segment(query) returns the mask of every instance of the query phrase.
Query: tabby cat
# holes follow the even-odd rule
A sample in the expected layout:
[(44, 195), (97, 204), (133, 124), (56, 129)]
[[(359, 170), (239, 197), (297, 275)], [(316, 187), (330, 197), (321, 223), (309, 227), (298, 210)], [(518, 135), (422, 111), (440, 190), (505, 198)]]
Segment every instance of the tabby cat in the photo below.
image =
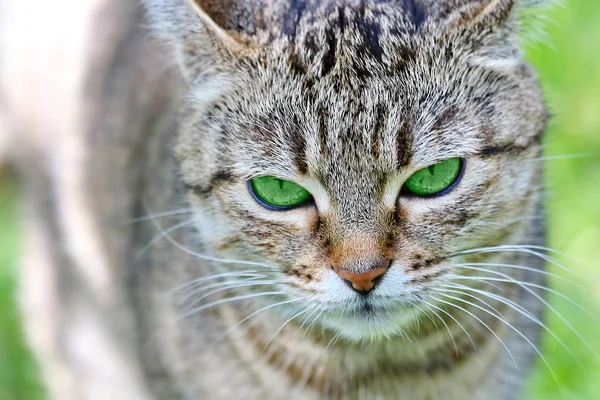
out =
[[(80, 212), (80, 225), (57, 231), (59, 235), (97, 234), (97, 239), (71, 238), (65, 261), (52, 261), (61, 318), (63, 347), (33, 340), (45, 351), (46, 371), (64, 371), (69, 378), (51, 384), (55, 398), (78, 386), (79, 398), (176, 399), (519, 399), (530, 366), (538, 352), (544, 268), (540, 156), (547, 115), (534, 69), (521, 57), (520, 38), (541, 2), (526, 0), (144, 0), (149, 23), (142, 24), (138, 12), (126, 9), (127, 30), (118, 38), (114, 63), (100, 69), (105, 89), (89, 84), (96, 102), (103, 105), (92, 118), (80, 187), (56, 202), (66, 212)], [(111, 95), (134, 80), (145, 96)], [(93, 363), (82, 346), (97, 352)], [(56, 221), (49, 201), (46, 218)], [(148, 24), (157, 40), (146, 38)], [(63, 199), (83, 192), (74, 203)], [(168, 59), (178, 67), (164, 69)], [(118, 115), (127, 108), (129, 121)]]

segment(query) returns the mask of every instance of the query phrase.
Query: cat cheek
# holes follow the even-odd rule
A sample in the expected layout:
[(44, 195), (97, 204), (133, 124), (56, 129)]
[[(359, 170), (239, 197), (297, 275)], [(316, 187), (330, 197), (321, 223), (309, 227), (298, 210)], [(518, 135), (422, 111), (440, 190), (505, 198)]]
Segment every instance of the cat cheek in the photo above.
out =
[(318, 270), (316, 268), (309, 266), (305, 264), (301, 264), (296, 266), (291, 267), (287, 272), (288, 275), (297, 280), (301, 284), (309, 284), (314, 281), (318, 280), (319, 274)]

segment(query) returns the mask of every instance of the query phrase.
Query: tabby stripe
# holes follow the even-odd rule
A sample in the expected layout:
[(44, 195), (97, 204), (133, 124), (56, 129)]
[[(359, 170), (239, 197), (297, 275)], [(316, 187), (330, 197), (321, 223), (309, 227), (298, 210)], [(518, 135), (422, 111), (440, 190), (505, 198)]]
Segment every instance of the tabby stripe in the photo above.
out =
[(306, 143), (305, 138), (302, 132), (297, 130), (291, 135), (291, 149), (294, 155), (294, 159), (297, 167), (300, 174), (305, 175), (308, 171), (308, 166), (306, 160)]
[(458, 112), (457, 108), (453, 106), (450, 106), (443, 111), (436, 119), (431, 128), (431, 131), (437, 132), (441, 131), (449, 126), (451, 122), (455, 119)]
[[(330, 73), (336, 64), (337, 60), (336, 55), (337, 45), (337, 41), (335, 31), (333, 27), (331, 27), (325, 31), (325, 44), (327, 49), (322, 57), (321, 64), (321, 77), (323, 77)], [(344, 10), (341, 7), (340, 10)]]
[(518, 146), (513, 144), (501, 145), (497, 145), (487, 146), (482, 148), (478, 151), (477, 155), (481, 157), (489, 157), (494, 156), (500, 154), (511, 153), (515, 153), (517, 154), (526, 150), (530, 148), (535, 145), (539, 145), (541, 143), (536, 139), (522, 146)]
[(329, 155), (328, 141), (328, 137), (327, 120), (329, 115), (328, 111), (324, 108), (320, 108), (318, 112), (318, 135), (320, 144), (321, 152), (325, 158)]
[(283, 22), (283, 33), (290, 38), (292, 42), (295, 40), (297, 32), (297, 28), (301, 19), (307, 4), (305, 0), (293, 0), (287, 12), (287, 14)]
[(412, 146), (412, 129), (411, 125), (408, 121), (407, 118), (397, 132), (396, 141), (397, 166), (399, 169), (405, 167), (410, 163), (412, 156), (411, 150)]
[(418, 31), (427, 17), (425, 10), (421, 6), (417, 4), (415, 0), (402, 0), (403, 5), (406, 10), (408, 15), (410, 16), (410, 20), (414, 26), (416, 31)]
[(371, 154), (376, 158), (380, 156), (381, 146), (382, 130), (385, 125), (386, 115), (385, 107), (380, 104), (376, 106), (375, 117), (375, 121), (372, 134), (372, 145)]
[(363, 39), (363, 43), (357, 46), (358, 53), (364, 55), (368, 54), (381, 63), (384, 49), (381, 46), (379, 37), (381, 33), (381, 28), (378, 23), (368, 20), (366, 14), (366, 5), (364, 0), (363, 0), (358, 9), (360, 16), (355, 22), (355, 27), (361, 35)]
[[(534, 145), (540, 145), (547, 127), (547, 120), (543, 127), (531, 138), (529, 142), (523, 145), (518, 146), (514, 144), (494, 145), (485, 146), (479, 150), (478, 155), (482, 157), (491, 156), (504, 153), (517, 153), (521, 152), (530, 148)], [(493, 136), (493, 132), (490, 130), (486, 135), (488, 138)]]
[(217, 187), (224, 182), (231, 182), (234, 180), (234, 176), (230, 173), (225, 171), (219, 171), (212, 176), (209, 181), (208, 185), (204, 186), (196, 185), (192, 185), (186, 184), (187, 188), (194, 191), (198, 196), (205, 196), (209, 194)]

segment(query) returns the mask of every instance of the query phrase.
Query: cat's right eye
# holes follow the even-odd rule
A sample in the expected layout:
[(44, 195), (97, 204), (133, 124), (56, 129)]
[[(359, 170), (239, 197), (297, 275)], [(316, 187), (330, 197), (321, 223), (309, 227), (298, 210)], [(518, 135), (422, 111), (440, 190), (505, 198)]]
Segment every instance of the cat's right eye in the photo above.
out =
[(311, 199), (310, 193), (305, 189), (293, 182), (281, 179), (271, 176), (265, 176), (252, 179), (249, 183), (250, 190), (257, 202), (268, 209), (277, 210), (286, 210), (304, 205)]

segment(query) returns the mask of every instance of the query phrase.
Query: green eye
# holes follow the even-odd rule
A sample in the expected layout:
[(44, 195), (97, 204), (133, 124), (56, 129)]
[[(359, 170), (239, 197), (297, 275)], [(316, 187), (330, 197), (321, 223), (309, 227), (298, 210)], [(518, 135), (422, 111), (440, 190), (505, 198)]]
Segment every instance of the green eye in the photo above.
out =
[(433, 165), (423, 169), (412, 175), (405, 183), (404, 187), (409, 191), (418, 196), (427, 196), (440, 195), (448, 192), (458, 180), (460, 173), (461, 175), (463, 161), (459, 158), (452, 158)]
[(304, 204), (311, 196), (309, 192), (300, 186), (290, 181), (284, 180), (270, 176), (263, 176), (251, 180), (250, 183), (251, 190), (260, 203), (268, 208), (280, 210), (287, 209)]

